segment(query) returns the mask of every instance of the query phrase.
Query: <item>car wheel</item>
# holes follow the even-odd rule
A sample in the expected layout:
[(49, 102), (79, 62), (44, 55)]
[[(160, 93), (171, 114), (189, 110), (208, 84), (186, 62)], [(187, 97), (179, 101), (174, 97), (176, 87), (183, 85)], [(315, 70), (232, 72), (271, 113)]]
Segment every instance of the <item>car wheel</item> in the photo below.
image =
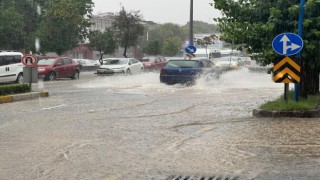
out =
[(23, 75), (24, 74), (20, 73), (17, 78), (16, 81), (16, 83), (23, 84), (24, 83), (23, 79)]
[(80, 72), (78, 71), (77, 70), (71, 78), (72, 79), (79, 79), (80, 77)]
[(52, 71), (50, 72), (49, 72), (46, 78), (46, 80), (51, 81), (55, 80), (56, 78), (56, 73)]

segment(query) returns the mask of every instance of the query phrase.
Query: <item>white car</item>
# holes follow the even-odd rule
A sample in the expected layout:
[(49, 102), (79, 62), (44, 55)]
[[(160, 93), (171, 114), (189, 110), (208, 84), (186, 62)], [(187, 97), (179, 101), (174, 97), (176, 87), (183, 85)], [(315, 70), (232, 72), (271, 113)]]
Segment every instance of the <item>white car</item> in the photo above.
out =
[(23, 83), (23, 65), (21, 62), (21, 60), (23, 56), (23, 54), (19, 52), (9, 51), (0, 51), (0, 83), (6, 83), (10, 82)]
[(122, 74), (126, 75), (135, 74), (142, 72), (144, 69), (144, 67), (142, 63), (136, 59), (132, 58), (109, 58), (103, 60), (103, 64), (97, 69), (97, 74), (99, 75), (106, 74), (104, 75)]
[(239, 59), (241, 58), (237, 57), (233, 57), (229, 56), (230, 57), (224, 57), (218, 58), (213, 60), (214, 64), (222, 69), (234, 69), (238, 67), (239, 65)]
[(101, 64), (95, 60), (83, 59), (73, 59), (77, 61), (80, 66), (80, 69), (83, 70), (96, 70)]

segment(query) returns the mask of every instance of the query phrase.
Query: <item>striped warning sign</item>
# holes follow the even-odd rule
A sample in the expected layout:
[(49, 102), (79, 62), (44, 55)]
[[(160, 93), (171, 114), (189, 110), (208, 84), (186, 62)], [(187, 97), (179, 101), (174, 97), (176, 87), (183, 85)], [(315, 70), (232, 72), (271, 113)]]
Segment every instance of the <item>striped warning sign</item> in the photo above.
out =
[(300, 72), (301, 70), (300, 65), (289, 57), (286, 57), (281, 60), (282, 61), (276, 62), (274, 62), (274, 66), (273, 70), (274, 74), (274, 82), (279, 83), (300, 83)]

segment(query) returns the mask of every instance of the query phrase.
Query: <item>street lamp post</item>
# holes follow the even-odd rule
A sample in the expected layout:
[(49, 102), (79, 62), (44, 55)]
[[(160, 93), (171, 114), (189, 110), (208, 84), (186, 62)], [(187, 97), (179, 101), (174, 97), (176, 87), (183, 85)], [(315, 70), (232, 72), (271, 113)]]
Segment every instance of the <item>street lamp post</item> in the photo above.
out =
[[(299, 83), (295, 83), (294, 90), (294, 97), (295, 101), (297, 101), (299, 100), (300, 90), (300, 86), (303, 85), (305, 79), (304, 76), (304, 64), (303, 60), (301, 56), (301, 52), (298, 53), (298, 58), (300, 58), (301, 68), (301, 81), (303, 81)], [(299, 17), (298, 30), (298, 34), (302, 39), (303, 30), (304, 12), (304, 8), (305, 0), (300, 0), (300, 10)], [(304, 96), (306, 96), (305, 92), (303, 95)]]
[(194, 41), (193, 34), (193, 0), (190, 0), (190, 19), (189, 26), (190, 24), (189, 29), (189, 45), (193, 45), (194, 44), (193, 41)]

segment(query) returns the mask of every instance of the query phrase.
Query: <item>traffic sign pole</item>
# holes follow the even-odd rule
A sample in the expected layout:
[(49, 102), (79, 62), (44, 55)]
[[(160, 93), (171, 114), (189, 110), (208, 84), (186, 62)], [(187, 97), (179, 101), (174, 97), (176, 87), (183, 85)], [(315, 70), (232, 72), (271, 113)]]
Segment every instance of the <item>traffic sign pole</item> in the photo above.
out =
[[(305, 0), (300, 0), (300, 10), (299, 17), (298, 30), (298, 34), (301, 38), (302, 36), (303, 29), (304, 13), (304, 8)], [(299, 100), (299, 96), (300, 92), (299, 93), (300, 88), (300, 84), (299, 83), (295, 83), (294, 90), (295, 90), (294, 93), (294, 97), (295, 101), (297, 101)], [(303, 61), (301, 57), (301, 50), (298, 54), (299, 59), (300, 57), (301, 71), (301, 76), (304, 81), (304, 68), (303, 64), (305, 64), (301, 61)]]

